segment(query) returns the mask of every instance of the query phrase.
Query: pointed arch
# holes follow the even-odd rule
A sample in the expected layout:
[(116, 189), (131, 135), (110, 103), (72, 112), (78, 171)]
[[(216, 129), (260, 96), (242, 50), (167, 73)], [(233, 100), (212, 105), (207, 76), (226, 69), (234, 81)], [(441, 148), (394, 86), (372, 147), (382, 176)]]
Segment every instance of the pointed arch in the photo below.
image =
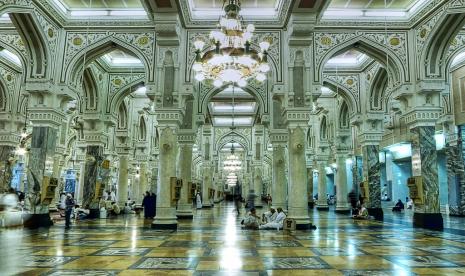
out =
[(320, 126), (320, 141), (327, 141), (329, 137), (328, 136), (328, 130), (327, 119), (326, 115), (323, 115), (321, 119)]
[(146, 122), (145, 118), (142, 114), (139, 119), (139, 131), (138, 135), (139, 141), (145, 141), (147, 137), (147, 133)]
[(388, 78), (386, 70), (384, 68), (380, 67), (375, 74), (372, 82), (370, 88), (369, 109), (373, 111), (378, 111), (387, 110), (385, 105), (387, 101), (384, 100), (388, 83)]
[(93, 73), (91, 69), (90, 68), (86, 68), (84, 72), (83, 81), (83, 87), (84, 95), (81, 99), (80, 110), (81, 112), (88, 111), (97, 111), (98, 109), (98, 87), (97, 82)]
[(116, 49), (123, 51), (135, 56), (144, 64), (144, 68), (146, 73), (146, 78), (150, 73), (149, 62), (143, 53), (139, 50), (133, 46), (117, 38), (113, 37), (107, 37), (101, 40), (86, 47), (77, 52), (74, 57), (70, 61), (68, 65), (63, 72), (62, 79), (65, 82), (74, 86), (78, 84), (82, 74), (82, 69), (99, 57)]
[(325, 78), (322, 85), (328, 88), (332, 91), (334, 92), (338, 91), (338, 95), (342, 97), (345, 101), (349, 107), (349, 111), (351, 114), (360, 111), (360, 104), (348, 90), (344, 87), (334, 81), (330, 79)]
[(0, 112), (10, 111), (9, 110), (8, 105), (9, 101), (8, 96), (7, 90), (8, 91), (4, 83), (3, 78), (0, 82)]
[(315, 80), (320, 83), (323, 78), (324, 67), (328, 60), (337, 55), (345, 52), (351, 49), (355, 49), (360, 52), (365, 54), (377, 61), (384, 67), (389, 69), (389, 75), (393, 80), (393, 84), (400, 84), (409, 81), (408, 70), (403, 66), (406, 66), (395, 53), (384, 45), (379, 44), (360, 36), (357, 36), (345, 42), (335, 45), (331, 50), (327, 51), (316, 69), (315, 76)]
[(115, 108), (119, 108), (119, 107), (126, 97), (138, 89), (144, 86), (145, 82), (145, 78), (139, 78), (127, 84), (117, 91), (111, 95), (109, 96), (109, 100), (107, 101), (106, 112), (111, 114), (115, 114), (118, 110)]
[(338, 125), (340, 129), (348, 129), (350, 125), (349, 112), (348, 106), (345, 100), (343, 100), (340, 106), (339, 117), (338, 121)]
[(44, 34), (36, 17), (32, 12), (20, 13), (14, 12), (10, 13), (10, 17), (17, 30), (21, 37), (29, 56), (27, 65), (24, 69), (28, 78), (45, 78), (49, 77), (50, 73), (48, 69), (49, 63), (50, 62), (48, 44)]
[(444, 73), (448, 65), (445, 60), (451, 41), (459, 32), (465, 24), (465, 13), (454, 13), (450, 14), (446, 13), (436, 23), (423, 47), (423, 51), (421, 56), (420, 65), (423, 69), (421, 72), (421, 78), (427, 78), (431, 77), (444, 79), (445, 75)]
[(128, 128), (128, 110), (127, 105), (125, 101), (122, 101), (120, 105), (118, 111), (117, 122), (117, 130), (127, 130)]
[(249, 151), (250, 148), (251, 150), (251, 142), (247, 137), (240, 133), (235, 131), (229, 131), (218, 138), (214, 146), (214, 151), (218, 151), (219, 150), (227, 143), (231, 141), (230, 137), (234, 137), (234, 142), (236, 142), (240, 144), (244, 147), (245, 151)]

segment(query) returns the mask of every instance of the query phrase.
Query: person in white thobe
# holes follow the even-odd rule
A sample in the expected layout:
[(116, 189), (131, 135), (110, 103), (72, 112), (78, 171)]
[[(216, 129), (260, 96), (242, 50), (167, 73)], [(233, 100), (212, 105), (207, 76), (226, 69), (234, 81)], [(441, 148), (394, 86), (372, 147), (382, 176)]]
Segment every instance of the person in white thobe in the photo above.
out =
[(270, 207), (270, 210), (264, 213), (263, 215), (263, 219), (262, 219), (264, 223), (268, 223), (274, 221), (276, 219), (277, 215), (277, 213), (274, 208)]
[(201, 209), (202, 207), (202, 202), (200, 193), (197, 193), (196, 198), (196, 207), (197, 209)]
[(275, 220), (260, 226), (259, 229), (276, 229), (278, 230), (283, 228), (283, 223), (286, 218), (286, 216), (281, 207), (277, 208), (277, 213), (278, 213)]

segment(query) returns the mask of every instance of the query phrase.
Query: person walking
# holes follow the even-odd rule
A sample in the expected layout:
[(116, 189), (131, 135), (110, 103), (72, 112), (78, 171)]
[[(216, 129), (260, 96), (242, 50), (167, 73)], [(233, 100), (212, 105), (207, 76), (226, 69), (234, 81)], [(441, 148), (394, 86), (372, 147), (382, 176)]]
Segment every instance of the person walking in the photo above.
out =
[(71, 220), (71, 216), (74, 205), (75, 207), (75, 202), (71, 194), (69, 192), (66, 196), (65, 205), (65, 229), (69, 229), (70, 228)]
[(234, 199), (236, 210), (238, 215), (240, 215), (241, 201), (242, 199), (240, 195), (236, 195)]

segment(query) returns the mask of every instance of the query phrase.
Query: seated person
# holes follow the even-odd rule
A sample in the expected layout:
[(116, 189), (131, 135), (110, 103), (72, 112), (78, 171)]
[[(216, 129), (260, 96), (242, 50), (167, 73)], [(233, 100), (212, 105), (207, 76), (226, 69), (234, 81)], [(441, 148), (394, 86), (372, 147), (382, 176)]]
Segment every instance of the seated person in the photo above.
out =
[(365, 204), (362, 204), (359, 210), (358, 214), (353, 215), (352, 217), (355, 219), (368, 219), (369, 217), (368, 211), (365, 206)]
[(134, 214), (135, 212), (131, 206), (130, 203), (126, 202), (128, 203), (125, 203), (125, 208), (124, 206), (123, 213), (126, 214)]
[(407, 209), (412, 209), (413, 207), (413, 203), (414, 203), (412, 199), (407, 197), (406, 200)]
[(81, 220), (85, 219), (89, 216), (90, 212), (88, 205), (83, 208), (82, 209), (79, 205), (75, 205), (74, 212), (76, 220)]
[(270, 210), (264, 213), (262, 217), (262, 221), (265, 223), (267, 223), (271, 222), (275, 220), (277, 216), (276, 210), (274, 208), (270, 207)]
[(393, 212), (400, 212), (404, 209), (404, 205), (400, 199), (399, 199), (395, 206), (392, 209)]
[(256, 214), (256, 210), (255, 208), (251, 208), (250, 212), (248, 212), (247, 216), (243, 219), (241, 223), (244, 227), (246, 229), (251, 229), (255, 230), (259, 228), (260, 221), (260, 217)]
[(110, 215), (116, 216), (120, 214), (121, 211), (120, 208), (117, 203), (113, 201), (111, 204), (111, 206), (109, 210), (108, 210)]
[(278, 229), (283, 228), (283, 223), (286, 218), (286, 216), (282, 209), (283, 208), (278, 207), (277, 210), (277, 215), (275, 220), (271, 222), (266, 223), (266, 224), (260, 226), (259, 229), (275, 229), (280, 230)]

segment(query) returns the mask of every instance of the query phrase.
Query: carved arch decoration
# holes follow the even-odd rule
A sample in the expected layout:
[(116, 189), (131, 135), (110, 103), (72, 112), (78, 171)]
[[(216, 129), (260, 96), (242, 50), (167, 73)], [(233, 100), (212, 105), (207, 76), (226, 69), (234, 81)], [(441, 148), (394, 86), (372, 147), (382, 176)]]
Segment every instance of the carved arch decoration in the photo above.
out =
[(346, 101), (345, 100), (341, 100), (343, 101), (340, 104), (338, 118), (338, 128), (341, 129), (349, 129), (350, 127), (350, 114), (348, 106)]
[(319, 140), (322, 141), (328, 141), (329, 139), (329, 135), (328, 126), (329, 128), (327, 121), (327, 116), (325, 115), (324, 114), (321, 118), (319, 128), (319, 133), (320, 135)]
[(22, 39), (17, 33), (13, 33), (13, 32), (3, 30), (0, 34), (0, 47), (6, 49), (14, 54), (20, 59), (22, 72), (23, 74), (23, 78), (25, 81), (26, 71), (25, 67), (26, 68), (28, 64), (28, 53), (25, 47), (24, 43)]
[(325, 75), (323, 81), (323, 85), (327, 87), (340, 96), (345, 100), (348, 105), (350, 113), (360, 112), (361, 107), (360, 104), (360, 98), (359, 94), (360, 89), (359, 78), (358, 74), (356, 75)]
[[(254, 97), (258, 105), (259, 113), (260, 117), (269, 113), (268, 102), (268, 98), (269, 94), (265, 92), (268, 90), (267, 85), (261, 84), (257, 84), (253, 81), (250, 83), (253, 84), (242, 88), (240, 88)], [(212, 85), (204, 83), (200, 83), (200, 93), (196, 93), (198, 98), (198, 108), (197, 112), (200, 114), (204, 113), (207, 110), (210, 99), (227, 88), (229, 86), (228, 84), (218, 88)]]
[(314, 46), (314, 65), (315, 63), (314, 78), (315, 82), (321, 83), (323, 76), (324, 66), (330, 58), (347, 50), (355, 48), (359, 51), (366, 54), (380, 63), (389, 70), (389, 75), (393, 80), (393, 85), (397, 86), (410, 81), (408, 55), (408, 49), (407, 32), (402, 31), (383, 33), (367, 31), (364, 32), (358, 31), (347, 33), (332, 33), (322, 32), (315, 33)]
[(142, 115), (139, 117), (138, 130), (138, 140), (141, 141), (146, 141), (147, 137), (147, 128), (146, 119), (144, 115)]
[(123, 51), (128, 52), (140, 59), (144, 66), (146, 80), (149, 82), (154, 82), (154, 75), (155, 35), (152, 33), (121, 33), (108, 31), (88, 34), (81, 32), (71, 32), (67, 34), (63, 63), (67, 66), (63, 69), (60, 81), (68, 84), (74, 87), (79, 87), (79, 81), (84, 63), (84, 57), (87, 64), (104, 54), (114, 49), (119, 49)]
[(374, 72), (374, 75), (371, 75), (372, 80), (369, 87), (369, 110), (374, 111), (387, 111), (387, 105), (388, 99), (387, 101), (386, 97), (388, 86), (388, 77), (387, 72), (384, 68), (380, 67)]
[(215, 132), (215, 138), (216, 140), (214, 144), (214, 148), (213, 151), (215, 152), (221, 149), (225, 144), (229, 143), (232, 139), (243, 146), (246, 152), (250, 151), (251, 147), (252, 144), (250, 139), (247, 134), (248, 133), (243, 133), (239, 130), (232, 131), (228, 129), (227, 130), (227, 131), (218, 135)]
[(128, 122), (129, 118), (127, 103), (124, 101), (122, 101), (118, 109), (117, 122), (117, 130), (127, 130), (128, 128)]
[(141, 74), (135, 75), (128, 74), (126, 75), (110, 75), (110, 84), (113, 83), (117, 80), (121, 80), (121, 85), (118, 86), (118, 89), (113, 89), (111, 84), (110, 85), (110, 92), (107, 97), (107, 101), (106, 110), (107, 113), (113, 114), (117, 113), (119, 107), (123, 102), (126, 97), (136, 90), (144, 85), (145, 78), (145, 74)]
[(420, 53), (416, 59), (417, 69), (417, 78), (422, 79), (445, 79), (447, 74), (448, 64), (446, 61), (451, 47), (454, 42), (454, 38), (457, 36), (465, 24), (465, 2), (462, 0), (452, 0), (441, 7), (418, 26), (415, 29), (416, 52)]
[(88, 111), (98, 111), (99, 91), (97, 81), (94, 74), (90, 68), (86, 68), (84, 72), (83, 79), (83, 90), (84, 94), (80, 97), (80, 103), (79, 108), (81, 113)]
[[(282, 59), (283, 61), (281, 46), (281, 31), (268, 31), (266, 32), (255, 32), (251, 44), (251, 49), (255, 50), (259, 52), (260, 51), (259, 42), (266, 40), (270, 42), (270, 47), (268, 51), (268, 61), (270, 65), (271, 69), (271, 73), (273, 82), (283, 82), (282, 67)], [(209, 32), (188, 31), (187, 40), (188, 41), (187, 50), (188, 53), (195, 53), (194, 41), (201, 40), (206, 42), (210, 41)], [(185, 77), (186, 82), (191, 82), (193, 76), (192, 67), (195, 61), (195, 55), (192, 54), (187, 56), (186, 68)], [(202, 53), (204, 53), (209, 50), (207, 42)]]
[[(53, 78), (53, 73), (56, 66), (57, 48), (60, 34), (58, 26), (49, 19), (41, 9), (35, 6), (35, 2), (28, 0), (4, 0), (0, 2), (0, 14), (8, 13), (19, 34), (19, 39), (9, 34), (2, 35), (4, 39), (0, 39), (8, 44), (7, 41), (14, 42), (8, 45), (20, 46), (18, 47), (4, 47), (19, 55), (24, 69), (24, 74), (26, 79), (44, 79)], [(17, 48), (16, 52), (13, 48)]]
[(444, 64), (446, 65), (442, 68), (443, 72), (442, 73), (447, 83), (448, 82), (450, 81), (450, 70), (452, 66), (452, 63), (457, 56), (462, 53), (465, 53), (465, 32), (460, 32), (450, 43), (450, 47), (449, 47), (447, 52), (445, 55)]

